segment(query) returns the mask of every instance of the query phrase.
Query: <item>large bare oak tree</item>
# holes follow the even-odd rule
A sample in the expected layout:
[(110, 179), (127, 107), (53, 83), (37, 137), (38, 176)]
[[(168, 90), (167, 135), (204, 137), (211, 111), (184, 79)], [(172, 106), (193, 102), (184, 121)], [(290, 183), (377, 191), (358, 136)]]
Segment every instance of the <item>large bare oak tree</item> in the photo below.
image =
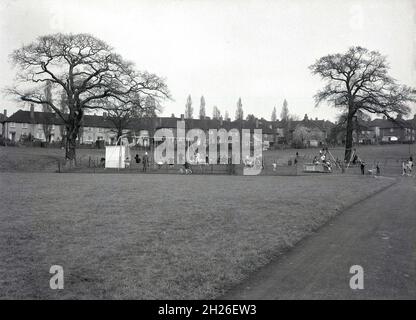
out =
[(381, 114), (394, 121), (394, 115), (405, 115), (409, 113), (410, 109), (407, 103), (416, 101), (416, 93), (415, 89), (404, 85), (400, 85), (388, 74), (389, 68), (386, 58), (377, 51), (373, 51), (360, 47), (350, 47), (346, 53), (340, 54), (332, 54), (322, 57), (309, 67), (313, 74), (318, 75), (326, 82), (326, 86), (315, 95), (316, 104), (326, 101), (343, 110), (346, 114), (346, 133), (345, 160), (349, 161), (351, 156), (353, 141), (353, 121), (358, 111), (371, 114)]
[[(35, 41), (16, 50), (11, 54), (11, 58), (18, 70), (16, 85), (8, 91), (24, 101), (49, 106), (65, 123), (65, 157), (70, 160), (75, 160), (76, 142), (84, 114), (93, 109), (105, 109), (110, 106), (109, 101), (119, 101), (118, 105), (124, 109), (136, 104), (138, 96), (151, 96), (156, 99), (162, 99), (170, 96), (164, 80), (153, 74), (135, 70), (134, 64), (125, 60), (119, 55), (106, 43), (88, 34), (54, 34), (40, 37)], [(43, 90), (46, 84), (50, 85), (52, 91), (56, 91), (58, 95), (63, 91), (66, 96), (67, 112), (63, 112), (62, 108), (46, 97)]]

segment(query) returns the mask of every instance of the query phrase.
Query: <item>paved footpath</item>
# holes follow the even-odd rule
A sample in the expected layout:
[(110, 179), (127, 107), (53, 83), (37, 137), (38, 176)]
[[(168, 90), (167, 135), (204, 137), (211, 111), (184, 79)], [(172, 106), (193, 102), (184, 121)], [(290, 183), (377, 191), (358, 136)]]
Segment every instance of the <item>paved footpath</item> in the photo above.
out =
[[(333, 219), (325, 226), (271, 263), (261, 269), (244, 282), (231, 290), (222, 298), (227, 299), (416, 299), (416, 178), (400, 178), (399, 182), (370, 198), (351, 207)], [(351, 290), (349, 284), (351, 276), (349, 272), (352, 265), (361, 265), (364, 270), (364, 290)]]

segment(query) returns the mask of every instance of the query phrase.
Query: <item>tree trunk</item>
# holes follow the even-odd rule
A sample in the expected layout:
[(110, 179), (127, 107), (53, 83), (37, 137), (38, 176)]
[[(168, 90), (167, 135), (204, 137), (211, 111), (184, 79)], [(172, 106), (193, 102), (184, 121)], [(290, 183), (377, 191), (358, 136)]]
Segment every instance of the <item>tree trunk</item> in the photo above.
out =
[(65, 158), (76, 163), (76, 143), (79, 132), (81, 126), (82, 116), (82, 112), (80, 109), (76, 115), (73, 120), (66, 124), (66, 130), (65, 153)]
[(72, 135), (68, 135), (65, 142), (65, 157), (66, 159), (71, 161), (75, 161), (76, 155), (76, 135), (75, 137)]
[(123, 135), (123, 131), (122, 127), (118, 127), (120, 128), (117, 128), (117, 144), (120, 145), (121, 145), (121, 141), (120, 137)]
[(355, 113), (352, 109), (350, 106), (347, 118), (346, 138), (345, 152), (344, 161), (349, 162), (351, 158), (353, 143), (353, 118)]

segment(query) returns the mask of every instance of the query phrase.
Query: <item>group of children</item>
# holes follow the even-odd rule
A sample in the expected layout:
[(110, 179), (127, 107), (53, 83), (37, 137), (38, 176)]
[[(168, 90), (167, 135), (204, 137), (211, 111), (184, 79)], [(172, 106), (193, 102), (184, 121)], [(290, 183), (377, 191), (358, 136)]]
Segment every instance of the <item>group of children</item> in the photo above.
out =
[(315, 156), (313, 160), (313, 164), (318, 165), (318, 164), (322, 164), (323, 167), (330, 172), (332, 171), (332, 167), (331, 163), (330, 154), (328, 148), (324, 148), (319, 150), (319, 157), (317, 156)]

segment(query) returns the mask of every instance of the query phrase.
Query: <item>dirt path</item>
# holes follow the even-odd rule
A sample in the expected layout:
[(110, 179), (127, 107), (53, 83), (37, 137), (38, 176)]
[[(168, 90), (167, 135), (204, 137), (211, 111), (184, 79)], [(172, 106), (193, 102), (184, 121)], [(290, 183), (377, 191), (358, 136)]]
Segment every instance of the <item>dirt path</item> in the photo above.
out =
[[(247, 281), (232, 289), (222, 298), (227, 299), (416, 299), (416, 180), (412, 178), (402, 178), (398, 183), (378, 194), (348, 209), (314, 234), (300, 243), (294, 248), (250, 277)], [(352, 276), (349, 272), (351, 265), (361, 265), (364, 270), (364, 290), (350, 290), (349, 281)]]

